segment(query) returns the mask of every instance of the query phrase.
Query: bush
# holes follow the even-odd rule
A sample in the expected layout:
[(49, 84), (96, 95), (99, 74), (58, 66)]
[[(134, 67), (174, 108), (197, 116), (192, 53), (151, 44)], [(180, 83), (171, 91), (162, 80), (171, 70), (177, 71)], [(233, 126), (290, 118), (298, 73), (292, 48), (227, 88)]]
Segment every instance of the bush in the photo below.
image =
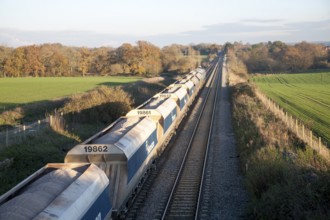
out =
[(19, 119), (23, 118), (24, 112), (22, 108), (19, 107), (15, 108), (16, 109), (6, 111), (1, 114), (0, 115), (0, 131), (4, 130), (9, 127), (15, 125)]
[(96, 122), (109, 123), (115, 120), (121, 116), (127, 113), (132, 107), (132, 100), (129, 94), (125, 92), (122, 88), (118, 87), (111, 87), (101, 86), (84, 94), (74, 95), (64, 106), (60, 111), (64, 112), (67, 116), (66, 117), (72, 121), (83, 123), (92, 123)]

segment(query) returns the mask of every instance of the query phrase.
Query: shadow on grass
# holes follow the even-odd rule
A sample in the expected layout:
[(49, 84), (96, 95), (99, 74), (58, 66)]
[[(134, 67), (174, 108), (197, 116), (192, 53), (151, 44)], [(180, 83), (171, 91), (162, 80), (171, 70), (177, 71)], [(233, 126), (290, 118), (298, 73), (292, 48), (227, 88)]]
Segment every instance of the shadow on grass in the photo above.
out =
[[(96, 84), (99, 85), (97, 86), (104, 85), (109, 87), (122, 86), (123, 86), (136, 83), (140, 81), (134, 82), (126, 81), (128, 82), (104, 82)], [(123, 77), (124, 79), (124, 76)]]

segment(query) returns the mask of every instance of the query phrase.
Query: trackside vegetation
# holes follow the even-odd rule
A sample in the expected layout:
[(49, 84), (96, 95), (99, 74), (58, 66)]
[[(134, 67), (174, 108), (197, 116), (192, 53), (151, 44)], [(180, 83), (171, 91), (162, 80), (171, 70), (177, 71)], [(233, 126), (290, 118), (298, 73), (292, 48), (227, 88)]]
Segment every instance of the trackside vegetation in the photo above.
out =
[(229, 77), (232, 90), (233, 121), (233, 125), (236, 138), (242, 172), (245, 176), (246, 186), (250, 195), (250, 199), (246, 216), (247, 219), (330, 219), (330, 214), (329, 206), (330, 184), (330, 162), (327, 161), (305, 143), (295, 136), (280, 119), (276, 117), (261, 103), (255, 95), (255, 88), (248, 80), (247, 69), (233, 51), (228, 51), (228, 57), (229, 69), (231, 76)]
[(85, 93), (71, 96), (66, 99), (62, 107), (57, 110), (65, 114), (59, 117), (53, 116), (55, 121), (54, 126), (41, 130), (38, 135), (31, 136), (27, 135), (25, 141), (15, 144), (3, 149), (0, 148), (0, 195), (4, 193), (28, 176), (46, 164), (52, 162), (56, 163), (63, 162), (66, 154), (71, 148), (80, 142), (88, 138), (108, 125), (119, 117), (126, 114), (132, 108), (149, 98), (154, 94), (164, 89), (167, 85), (172, 84), (174, 80), (170, 78), (161, 78), (155, 82), (145, 81), (140, 81), (132, 84), (128, 84), (118, 87), (112, 87), (102, 86)]
[(329, 204), (330, 187), (329, 183), (330, 179), (330, 164), (287, 129), (284, 123), (277, 118), (255, 97), (253, 89), (249, 84), (238, 84), (233, 89), (233, 107), (234, 126), (242, 170), (245, 174), (247, 187), (250, 194), (250, 200), (248, 216), (249, 219), (329, 219), (330, 215)]
[(304, 124), (311, 128), (319, 136), (328, 143), (330, 143), (330, 87), (330, 72), (322, 72), (318, 73), (288, 74), (262, 75), (253, 77), (251, 80), (269, 97), (279, 104), (284, 109), (304, 122)]

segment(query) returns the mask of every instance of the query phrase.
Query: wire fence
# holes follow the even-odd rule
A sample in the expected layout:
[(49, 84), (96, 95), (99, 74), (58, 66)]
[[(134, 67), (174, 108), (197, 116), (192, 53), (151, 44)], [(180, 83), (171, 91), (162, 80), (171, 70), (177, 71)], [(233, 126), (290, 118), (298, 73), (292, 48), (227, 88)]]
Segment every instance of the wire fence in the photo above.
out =
[(303, 122), (298, 119), (294, 117), (282, 108), (280, 106), (258, 90), (256, 88), (256, 95), (261, 102), (279, 118), (288, 126), (290, 130), (296, 134), (300, 139), (307, 143), (310, 147), (316, 151), (327, 160), (330, 160), (330, 151), (328, 147), (328, 143), (324, 141), (322, 141), (321, 137), (316, 136), (311, 129), (308, 128)]
[(53, 116), (51, 114), (50, 116), (42, 120), (37, 120), (39, 121), (29, 124), (25, 125), (25, 124), (20, 125), (16, 125), (15, 128), (9, 129), (8, 128), (4, 131), (0, 132), (0, 150), (15, 144), (20, 144), (24, 142), (29, 137), (41, 135), (43, 130), (50, 127), (54, 128), (59, 127), (63, 127), (64, 122), (63, 115), (64, 114), (57, 114)]

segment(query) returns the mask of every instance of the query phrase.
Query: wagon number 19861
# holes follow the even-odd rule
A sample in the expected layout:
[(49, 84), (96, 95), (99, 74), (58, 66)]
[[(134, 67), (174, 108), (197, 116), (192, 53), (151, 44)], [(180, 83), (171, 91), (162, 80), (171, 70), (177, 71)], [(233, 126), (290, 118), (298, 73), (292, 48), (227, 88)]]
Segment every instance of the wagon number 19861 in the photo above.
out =
[(85, 152), (91, 153), (89, 152), (108, 152), (108, 146), (85, 146), (84, 148)]

